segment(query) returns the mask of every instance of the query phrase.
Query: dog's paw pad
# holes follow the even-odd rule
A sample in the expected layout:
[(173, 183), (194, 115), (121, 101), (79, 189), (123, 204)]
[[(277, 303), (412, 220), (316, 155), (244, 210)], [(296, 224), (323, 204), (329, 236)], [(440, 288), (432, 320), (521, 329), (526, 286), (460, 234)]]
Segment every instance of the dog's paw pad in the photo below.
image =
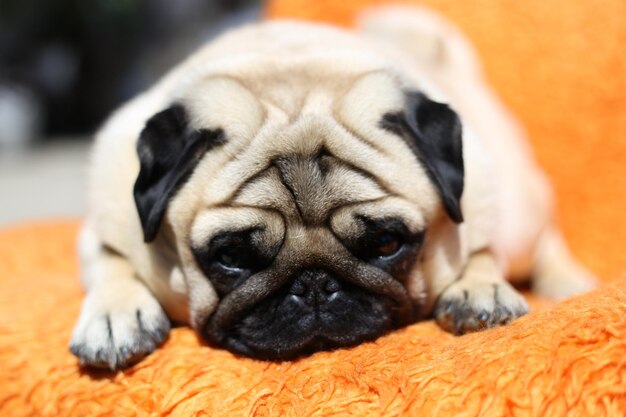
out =
[(81, 364), (94, 367), (116, 370), (130, 366), (152, 352), (165, 340), (170, 329), (170, 322), (158, 303), (155, 300), (141, 307), (112, 309), (92, 308), (86, 306), (74, 331), (70, 345), (70, 351), (79, 358)]
[(528, 307), (523, 297), (507, 283), (476, 283), (466, 284), (460, 281), (453, 284), (444, 291), (437, 301), (434, 312), (435, 319), (442, 328), (454, 334), (462, 334), (509, 323), (516, 318), (528, 312)]

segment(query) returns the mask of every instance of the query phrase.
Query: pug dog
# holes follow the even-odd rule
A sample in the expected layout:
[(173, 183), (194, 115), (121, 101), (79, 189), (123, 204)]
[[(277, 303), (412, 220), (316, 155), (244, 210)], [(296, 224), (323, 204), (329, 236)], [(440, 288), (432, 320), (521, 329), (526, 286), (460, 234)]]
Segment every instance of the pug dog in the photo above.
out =
[(433, 317), (443, 329), (458, 335), (508, 323), (529, 311), (525, 300), (505, 279), (532, 276), (534, 289), (545, 296), (563, 297), (589, 289), (594, 279), (570, 254), (554, 222), (549, 187), (527, 148), (521, 131), (484, 82), (470, 46), (456, 30), (436, 15), (423, 9), (385, 8), (365, 13), (353, 32), (310, 22), (270, 21), (237, 29), (213, 41), (178, 66), (153, 87), (119, 109), (98, 132), (90, 165), (88, 214), (79, 241), (82, 277), (87, 294), (71, 342), (71, 351), (86, 365), (115, 370), (129, 366), (156, 349), (167, 337), (171, 322), (189, 323), (209, 343), (241, 355), (268, 360), (288, 360), (320, 350), (342, 348), (368, 341), (418, 320)]

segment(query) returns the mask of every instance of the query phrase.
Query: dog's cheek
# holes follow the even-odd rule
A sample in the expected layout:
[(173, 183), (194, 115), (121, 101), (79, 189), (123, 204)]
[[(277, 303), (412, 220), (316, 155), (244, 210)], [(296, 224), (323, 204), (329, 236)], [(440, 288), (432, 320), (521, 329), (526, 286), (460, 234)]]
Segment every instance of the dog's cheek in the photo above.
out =
[(215, 310), (219, 302), (219, 298), (213, 286), (204, 274), (191, 262), (188, 262), (184, 269), (187, 280), (187, 286), (189, 299), (190, 321), (192, 327), (198, 331), (202, 331), (203, 326)]
[(427, 290), (423, 270), (417, 265), (407, 274), (406, 286), (409, 296), (415, 305), (422, 306), (426, 302), (427, 296)]

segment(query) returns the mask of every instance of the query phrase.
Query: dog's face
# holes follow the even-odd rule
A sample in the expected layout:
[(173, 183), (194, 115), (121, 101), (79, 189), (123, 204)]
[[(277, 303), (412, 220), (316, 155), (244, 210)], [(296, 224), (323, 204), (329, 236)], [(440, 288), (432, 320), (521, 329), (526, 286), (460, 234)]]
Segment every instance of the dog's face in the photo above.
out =
[(316, 350), (356, 344), (417, 319), (425, 290), (419, 260), (429, 239), (429, 227), (435, 220), (462, 222), (459, 200), (464, 186), (460, 123), (455, 113), (445, 105), (437, 103), (417, 92), (407, 93), (394, 76), (382, 71), (362, 75), (336, 76), (307, 83), (307, 73), (300, 73), (300, 79), (276, 76), (242, 80), (220, 77), (204, 80), (148, 122), (138, 142), (140, 172), (135, 185), (135, 199), (147, 242), (154, 240), (165, 217), (177, 243), (186, 276), (193, 325), (210, 341), (244, 355), (272, 359), (285, 359)]

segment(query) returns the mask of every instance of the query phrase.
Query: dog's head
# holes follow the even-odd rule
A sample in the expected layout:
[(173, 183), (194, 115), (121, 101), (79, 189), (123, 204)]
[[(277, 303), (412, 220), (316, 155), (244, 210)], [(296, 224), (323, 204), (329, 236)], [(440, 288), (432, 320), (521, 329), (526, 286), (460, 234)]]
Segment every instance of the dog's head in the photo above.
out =
[(302, 73), (302, 79), (276, 76), (251, 82), (221, 76), (204, 80), (148, 121), (137, 144), (141, 168), (133, 191), (146, 242), (154, 240), (165, 226), (174, 233), (186, 277), (193, 325), (208, 340), (244, 355), (282, 360), (315, 350), (356, 344), (417, 319), (425, 290), (420, 268), (420, 257), (430, 234), (429, 226), (436, 220), (462, 222), (460, 203), (464, 177), (460, 120), (451, 109), (401, 85), (394, 76), (382, 70), (356, 76), (317, 78), (314, 84)]

